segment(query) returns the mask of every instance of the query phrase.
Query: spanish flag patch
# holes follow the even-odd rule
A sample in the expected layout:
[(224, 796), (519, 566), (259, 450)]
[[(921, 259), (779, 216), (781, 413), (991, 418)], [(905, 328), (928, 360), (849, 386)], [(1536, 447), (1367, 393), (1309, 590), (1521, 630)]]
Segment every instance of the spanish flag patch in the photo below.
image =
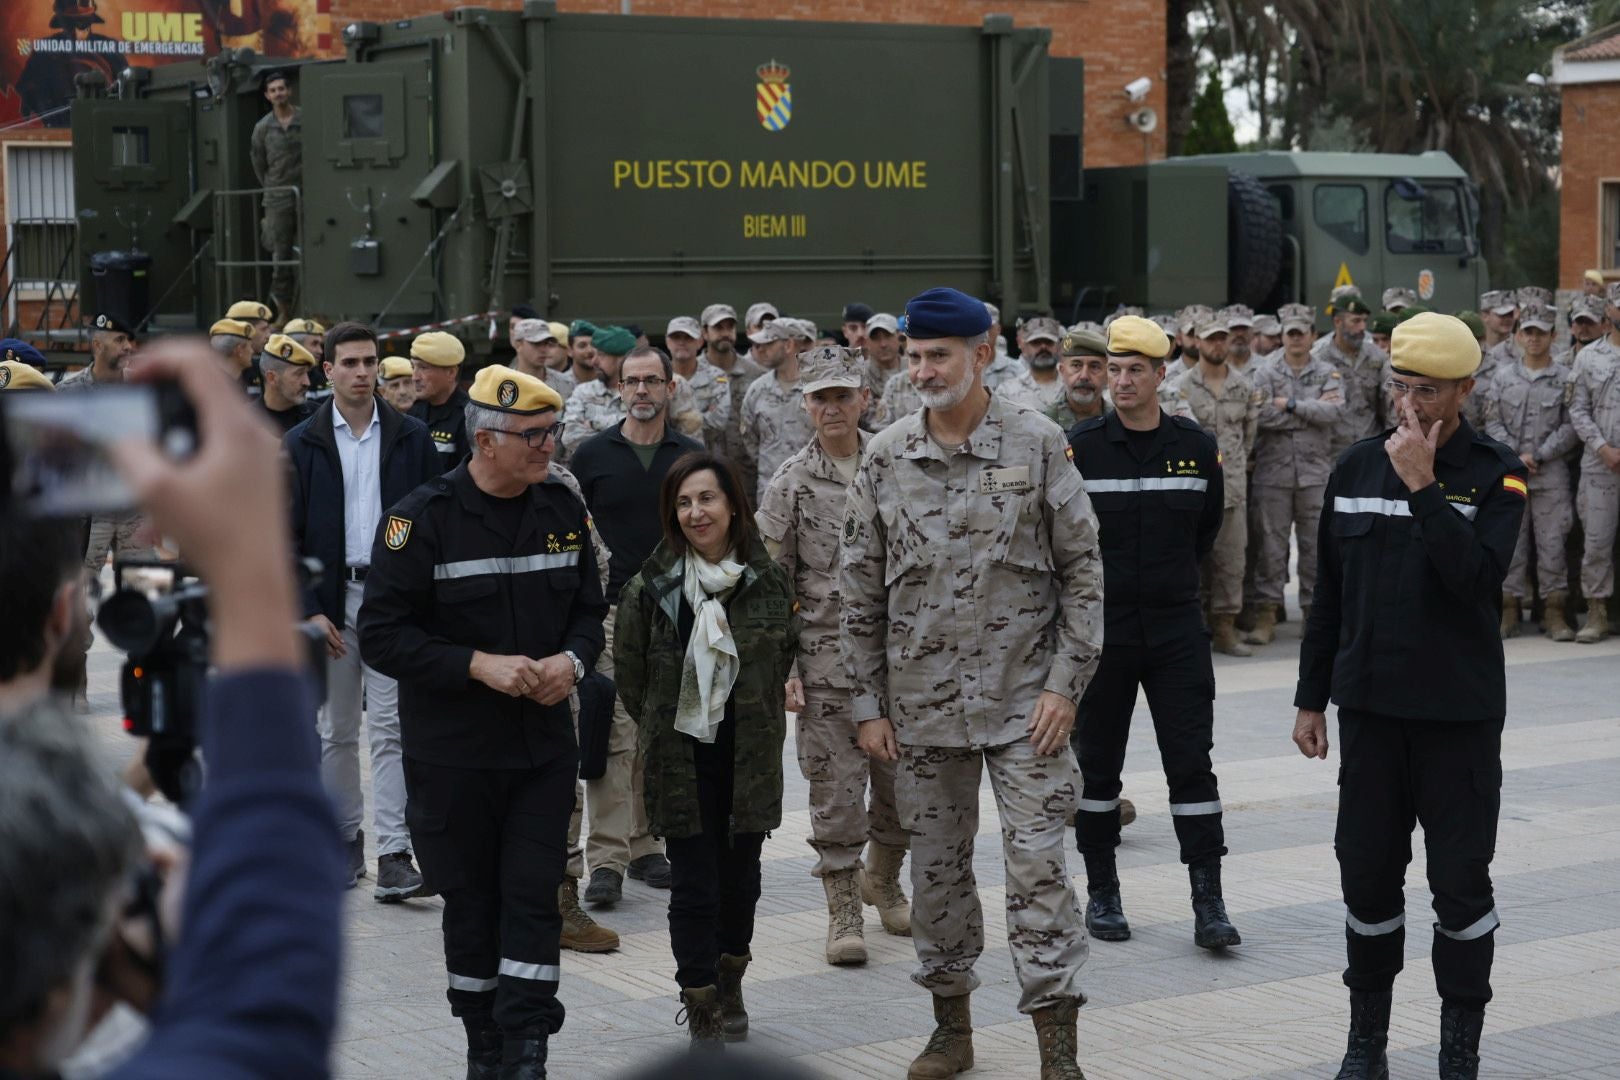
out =
[(1065, 446), (1065, 455), (1068, 460), (1072, 462), (1074, 458), (1074, 451), (1072, 446)]
[(1526, 481), (1514, 475), (1506, 475), (1503, 479), (1503, 486), (1504, 490), (1515, 492), (1522, 497), (1528, 498)]

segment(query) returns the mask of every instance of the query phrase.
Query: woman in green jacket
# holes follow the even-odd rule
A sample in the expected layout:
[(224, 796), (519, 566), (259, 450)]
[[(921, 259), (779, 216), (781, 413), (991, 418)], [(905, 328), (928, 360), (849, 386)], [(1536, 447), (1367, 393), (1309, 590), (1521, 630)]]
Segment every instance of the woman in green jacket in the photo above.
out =
[(677, 460), (665, 477), (659, 497), (664, 540), (620, 593), (615, 626), (614, 659), (619, 697), (637, 725), (645, 762), (644, 796), (651, 832), (664, 838), (672, 873), (669, 922), (677, 979), (692, 1042), (715, 1044), (746, 1039), (747, 1023), (740, 986), (747, 964), (761, 882), (760, 854), (765, 836), (781, 822), (785, 720), (784, 686), (799, 640), (791, 584), (757, 538), (743, 485), (735, 466), (719, 455), (696, 451)]

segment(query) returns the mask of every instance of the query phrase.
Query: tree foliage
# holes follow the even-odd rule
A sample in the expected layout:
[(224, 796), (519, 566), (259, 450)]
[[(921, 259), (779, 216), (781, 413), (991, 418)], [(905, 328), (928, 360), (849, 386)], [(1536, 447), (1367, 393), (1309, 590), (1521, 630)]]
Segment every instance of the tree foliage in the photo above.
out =
[(1235, 152), (1238, 148), (1234, 128), (1225, 103), (1225, 92), (1220, 72), (1212, 71), (1204, 89), (1192, 107), (1191, 125), (1183, 144), (1182, 152), (1187, 155), (1197, 155)]

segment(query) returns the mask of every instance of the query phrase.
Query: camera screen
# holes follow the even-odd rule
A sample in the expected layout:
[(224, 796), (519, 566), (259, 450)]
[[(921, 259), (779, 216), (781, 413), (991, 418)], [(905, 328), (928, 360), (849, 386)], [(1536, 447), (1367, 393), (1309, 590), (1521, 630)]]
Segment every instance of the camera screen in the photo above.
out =
[[(158, 440), (164, 414), (153, 385), (109, 387), (77, 393), (15, 393), (4, 395), (5, 425), (13, 465), (12, 494), (23, 510), (37, 516), (72, 516), (133, 509), (134, 501), (108, 456), (109, 445), (128, 437)], [(194, 435), (182, 427), (162, 432), (164, 452), (182, 458), (194, 448)]]

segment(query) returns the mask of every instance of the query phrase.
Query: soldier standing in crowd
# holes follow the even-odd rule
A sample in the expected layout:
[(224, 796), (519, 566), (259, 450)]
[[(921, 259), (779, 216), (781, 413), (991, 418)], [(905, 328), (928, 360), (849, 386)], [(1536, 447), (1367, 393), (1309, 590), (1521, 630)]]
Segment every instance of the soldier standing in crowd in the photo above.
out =
[(908, 370), (903, 365), (901, 370), (892, 375), (885, 384), (881, 398), (876, 407), (874, 425), (879, 431), (922, 408), (922, 400), (911, 380)]
[(1220, 310), (1219, 315), (1229, 328), (1225, 363), (1229, 370), (1241, 372), (1246, 370), (1253, 354), (1253, 332), (1255, 317), (1253, 310), (1245, 304), (1232, 304)]
[(1396, 313), (1387, 310), (1372, 317), (1368, 324), (1368, 335), (1373, 346), (1381, 352), (1387, 353), (1391, 336), (1395, 327), (1400, 320)]
[(1342, 426), (1344, 376), (1324, 357), (1313, 355), (1310, 342), (1314, 311), (1306, 305), (1290, 304), (1278, 311), (1284, 334), (1283, 355), (1255, 373), (1255, 390), (1261, 394), (1252, 479), (1251, 533), (1259, 544), (1253, 602), (1257, 605), (1255, 627), (1244, 639), (1251, 644), (1269, 644), (1274, 638), (1279, 606), (1283, 605), (1292, 530), (1298, 543), (1299, 603), (1308, 616), (1316, 573), (1316, 537), (1323, 496), (1335, 455), (1333, 447)]
[(839, 540), (847, 493), (869, 438), (858, 425), (871, 400), (863, 366), (851, 351), (835, 346), (818, 346), (800, 358), (804, 407), (814, 427), (814, 437), (776, 472), (762, 498), (755, 519), (766, 548), (791, 581), (801, 622), (797, 667), (787, 686), (787, 709), (797, 713), (797, 757), (810, 789), (811, 845), (819, 855), (811, 874), (822, 880), (830, 916), (825, 958), (829, 964), (865, 963), (862, 900), (876, 907), (887, 933), (910, 936), (910, 909), (897, 878), (909, 839), (896, 818), (893, 762), (865, 755), (858, 746), (851, 711), (852, 689), (839, 654)]
[(1567, 345), (1554, 350), (1554, 357), (1572, 365), (1576, 353), (1603, 337), (1607, 331), (1605, 315), (1605, 302), (1602, 296), (1584, 294), (1574, 298), (1570, 304), (1569, 319), (1570, 340)]
[[(780, 313), (775, 305), (768, 302), (756, 302), (748, 306), (743, 325), (745, 336), (750, 338), (755, 334), (768, 322), (778, 317)], [(746, 360), (752, 360), (751, 349), (741, 352), (741, 357)], [(711, 308), (720, 308), (731, 310), (729, 305), (710, 305)], [(731, 316), (734, 322), (732, 329), (735, 337), (735, 311)]]
[(984, 387), (993, 393), (1008, 383), (1018, 378), (1025, 370), (1025, 365), (1008, 354), (1003, 333), (1004, 329), (999, 308), (987, 302), (985, 306), (991, 320), (990, 340), (995, 352), (993, 360), (981, 377)]
[(1436, 917), (1431, 964), (1442, 1003), (1438, 1070), (1443, 1080), (1472, 1080), (1475, 1076), (1498, 922), (1489, 870), (1496, 844), (1502, 771), (1501, 742), (1506, 707), (1504, 658), (1498, 632), (1501, 591), (1525, 507), (1525, 465), (1512, 450), (1474, 431), (1460, 413), (1481, 357), (1470, 331), (1455, 317), (1425, 312), (1399, 325), (1393, 334), (1391, 393), (1402, 420), (1396, 429), (1353, 446), (1333, 471), (1320, 524), (1321, 578), (1301, 649), (1293, 740), (1305, 756), (1326, 759), (1326, 706), (1337, 703), (1342, 764), (1335, 845), (1345, 903), (1350, 1030), (1340, 1078), (1387, 1077), (1386, 1049), (1394, 979), (1404, 964), (1404, 887), (1414, 822), (1422, 823)]
[(866, 345), (866, 324), (875, 312), (869, 305), (858, 302), (851, 302), (844, 306), (842, 314), (842, 332), (846, 347), (857, 353), (863, 352)]
[(401, 357), (387, 357), (380, 361), (378, 371), (378, 394), (398, 412), (408, 414), (416, 399), (412, 365), (410, 361)]
[[(126, 363), (135, 351), (134, 330), (116, 314), (100, 313), (92, 320), (90, 330), (91, 363), (62, 379), (57, 389), (69, 392), (123, 384)], [(141, 557), (150, 554), (150, 548), (137, 544), (136, 537), (145, 519), (140, 512), (97, 513), (90, 518), (84, 564), (91, 577), (91, 591), (99, 596), (100, 576), (110, 550), (119, 558)]]
[(256, 300), (243, 299), (232, 303), (225, 312), (225, 318), (242, 321), (250, 327), (252, 335), (252, 351), (255, 356), (261, 351), (272, 330), (273, 313), (268, 306)]
[(754, 381), (743, 398), (740, 425), (741, 443), (746, 459), (755, 464), (758, 485), (750, 494), (761, 500), (778, 467), (807, 444), (815, 434), (800, 389), (800, 353), (810, 348), (815, 336), (814, 329), (803, 320), (781, 317), (767, 323), (753, 338), (755, 360), (766, 372)]
[(1258, 361), (1268, 361), (1274, 353), (1280, 351), (1282, 343), (1282, 332), (1280, 322), (1275, 314), (1262, 314), (1255, 317), (1253, 354)]
[(1392, 286), (1383, 290), (1381, 297), (1381, 306), (1383, 310), (1399, 315), (1402, 311), (1418, 304), (1418, 297), (1415, 291), (1410, 288), (1402, 286)]
[(570, 370), (552, 367), (554, 356), (552, 347), (558, 344), (550, 323), (538, 318), (518, 319), (511, 327), (509, 334), (514, 350), (512, 366), (516, 369), (544, 381), (566, 401), (577, 385)]
[(700, 436), (692, 436), (707, 446), (718, 446), (723, 439), (731, 411), (731, 394), (728, 375), (699, 353), (703, 344), (703, 331), (698, 321), (690, 316), (678, 316), (668, 323), (665, 335), (665, 345), (672, 362), (674, 373), (680, 376), (690, 389), (696, 410), (700, 418)]
[(1062, 343), (1058, 371), (1065, 387), (1065, 399), (1045, 414), (1067, 432), (1077, 423), (1102, 414), (1106, 406), (1104, 388), (1106, 380), (1106, 337), (1096, 330), (1083, 329), (1067, 331)]
[(480, 1080), (537, 1080), (546, 1075), (547, 1039), (563, 1025), (564, 1008), (557, 998), (561, 920), (557, 899), (566, 864), (566, 830), (574, 800), (579, 755), (567, 698), (603, 648), (603, 603), (585, 507), (547, 472), (562, 401), (543, 381), (496, 364), (479, 371), (466, 407), (473, 454), (388, 509), (375, 541), (359, 624), (362, 659), (399, 683), (408, 819), (427, 888), (444, 896), (444, 942), (451, 1008), (467, 1029), (469, 1076)]
[[(1145, 318), (1125, 316), (1109, 325), (1107, 370), (1114, 411), (1078, 425), (1069, 435), (1070, 450), (1098, 514), (1104, 577), (1104, 647), (1096, 672), (1081, 701), (1073, 739), (1085, 782), (1076, 817), (1077, 844), (1085, 861), (1088, 890), (1086, 926), (1100, 940), (1128, 940), (1114, 852), (1119, 843), (1121, 775), (1132, 714), (1139, 689), (1147, 695), (1169, 788), (1170, 809), (1183, 863), (1188, 866), (1197, 945), (1212, 950), (1242, 943), (1225, 912), (1219, 862), (1225, 852), (1222, 809), (1212, 764), (1214, 678), (1210, 648), (1199, 609), (1199, 563), (1214, 547), (1224, 508), (1223, 473), (1217, 442), (1190, 419), (1166, 415), (1156, 393), (1171, 342), (1160, 328)], [(1212, 364), (1211, 353), (1225, 354), (1219, 317), (1209, 312), (1200, 328), (1201, 365)]]
[(901, 340), (897, 318), (890, 313), (875, 313), (867, 321), (864, 328), (865, 342), (861, 363), (865, 385), (870, 392), (874, 409), (879, 408), (884, 388), (895, 375), (904, 373), (904, 366), (900, 352)]
[(314, 413), (316, 407), (307, 401), (310, 374), (316, 363), (314, 355), (287, 335), (275, 334), (269, 339), (259, 358), (263, 392), (258, 401), (261, 410), (283, 435)]
[(1020, 355), (1025, 367), (1018, 377), (1002, 386), (999, 392), (1035, 411), (1044, 415), (1064, 400), (1066, 387), (1057, 370), (1060, 345), (1064, 332), (1062, 326), (1054, 319), (1042, 316), (1030, 319), (1017, 331)]
[(561, 444), (570, 457), (589, 438), (617, 424), (626, 415), (619, 391), (620, 369), (624, 356), (636, 347), (635, 337), (626, 329), (616, 326), (593, 327), (591, 345), (595, 377), (578, 385), (567, 402), (564, 418), (565, 425)]
[(1310, 350), (1312, 356), (1326, 360), (1340, 374), (1338, 389), (1342, 400), (1333, 437), (1330, 461), (1352, 443), (1381, 431), (1385, 412), (1383, 387), (1386, 356), (1368, 340), (1367, 328), (1371, 312), (1355, 286), (1347, 286), (1334, 290), (1326, 312), (1332, 317), (1333, 331), (1316, 342)]
[(571, 366), (569, 370), (574, 377), (576, 388), (596, 378), (597, 374), (594, 362), (594, 347), (591, 340), (596, 327), (588, 321), (581, 319), (569, 324), (567, 336), (567, 345)]
[(1253, 651), (1239, 639), (1234, 620), (1243, 606), (1244, 561), (1248, 540), (1247, 507), (1247, 463), (1255, 441), (1260, 395), (1243, 372), (1232, 369), (1226, 360), (1230, 334), (1222, 312), (1196, 330), (1200, 345), (1200, 362), (1179, 379), (1179, 414), (1192, 417), (1216, 442), (1222, 458), (1222, 472), (1231, 482), (1224, 485), (1224, 513), (1218, 534), (1200, 569), (1207, 604), (1213, 649), (1228, 655), (1251, 656)]
[(250, 139), (250, 160), (260, 187), (264, 188), (260, 243), (278, 264), (271, 275), (271, 295), (284, 321), (294, 308), (296, 275), (294, 268), (299, 237), (299, 191), (302, 167), (302, 140), (301, 109), (293, 105), (290, 79), (285, 71), (273, 70), (262, 77), (262, 94), (272, 109), (255, 124)]
[(982, 302), (951, 289), (929, 289), (906, 305), (907, 366), (926, 406), (870, 440), (853, 484), (843, 525), (841, 642), (861, 747), (870, 755), (897, 763), (896, 795), (901, 824), (912, 834), (913, 936), (920, 965), (912, 979), (932, 993), (937, 1028), (907, 1074), (913, 1080), (950, 1077), (974, 1064), (969, 995), (979, 984), (972, 970), (985, 941), (973, 864), (981, 772), (988, 769), (1003, 828), (1008, 942), (1021, 990), (1019, 1009), (1035, 1018), (1044, 1080), (1079, 1080), (1075, 1017), (1084, 999), (1077, 980), (1088, 949), (1064, 855), (1065, 817), (1079, 796), (1079, 772), (1068, 744), (1078, 702), (1095, 667), (1100, 648), (1102, 601), (1095, 518), (1060, 431), (1053, 423), (987, 390), (981, 380), (994, 355), (991, 318)]
[(315, 361), (310, 371), (309, 386), (305, 399), (317, 406), (330, 397), (332, 392), (324, 371), (324, 336), (327, 328), (315, 320), (308, 318), (298, 318), (287, 321), (281, 332), (308, 350)]
[(458, 385), (459, 372), (465, 357), (465, 347), (457, 337), (442, 331), (433, 331), (416, 336), (410, 348), (416, 397), (409, 414), (426, 425), (440, 457), (442, 472), (449, 472), (465, 459), (470, 450), (470, 437), (466, 431), (466, 409), (469, 394)]
[(1522, 608), (1529, 610), (1528, 568), (1534, 559), (1538, 591), (1544, 604), (1542, 627), (1552, 641), (1568, 642), (1576, 636), (1567, 621), (1568, 577), (1566, 542), (1574, 520), (1568, 459), (1579, 443), (1568, 409), (1573, 393), (1570, 368), (1552, 357), (1550, 349), (1556, 319), (1551, 307), (1537, 303), (1524, 306), (1519, 319), (1520, 361), (1497, 366), (1493, 381), (1481, 390), (1489, 397), (1485, 434), (1516, 451), (1528, 474), (1528, 504), (1504, 583), (1500, 631), (1503, 639), (1517, 633)]
[(1569, 409), (1571, 421), (1584, 446), (1576, 503), (1585, 538), (1581, 572), (1581, 589), (1587, 601), (1587, 618), (1576, 639), (1580, 643), (1596, 643), (1609, 635), (1607, 604), (1614, 591), (1614, 550), (1620, 514), (1620, 281), (1608, 284), (1606, 315), (1611, 328), (1610, 334), (1583, 349), (1576, 358), (1571, 377), (1573, 391)]
[(252, 342), (253, 332), (251, 326), (243, 321), (225, 318), (213, 323), (209, 331), (209, 344), (221, 360), (227, 372), (240, 383), (245, 381), (242, 376), (252, 368)]
[[(709, 445), (734, 463), (742, 474), (747, 492), (752, 496), (759, 488), (753, 461), (747, 454), (740, 431), (743, 399), (750, 385), (765, 371), (748, 356), (739, 356), (736, 350), (737, 318), (735, 310), (728, 304), (711, 304), (704, 308), (699, 319), (704, 334), (705, 348), (704, 353), (706, 360), (726, 376), (730, 399), (729, 413), (719, 442)], [(776, 310), (769, 305), (757, 304), (749, 308), (750, 334), (757, 333), (752, 327), (755, 319), (761, 327), (777, 318)]]

